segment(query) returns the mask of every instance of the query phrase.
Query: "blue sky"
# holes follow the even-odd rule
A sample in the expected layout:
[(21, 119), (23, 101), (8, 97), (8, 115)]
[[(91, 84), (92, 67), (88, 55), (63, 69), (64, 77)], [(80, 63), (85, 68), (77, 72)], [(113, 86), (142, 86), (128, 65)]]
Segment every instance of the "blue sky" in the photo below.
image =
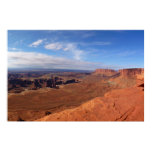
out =
[(99, 68), (110, 68), (114, 69), (127, 68), (144, 68), (144, 30), (8, 30), (8, 68), (32, 68), (68, 69), (72, 69), (93, 70)]

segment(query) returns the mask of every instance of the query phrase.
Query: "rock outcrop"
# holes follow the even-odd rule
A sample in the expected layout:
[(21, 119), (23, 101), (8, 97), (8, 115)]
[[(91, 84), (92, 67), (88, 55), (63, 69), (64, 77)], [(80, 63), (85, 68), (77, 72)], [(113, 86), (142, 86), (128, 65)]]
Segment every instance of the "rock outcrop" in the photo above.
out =
[(61, 78), (55, 77), (51, 77), (51, 79), (39, 79), (29, 80), (25, 80), (17, 78), (16, 80), (16, 78), (12, 78), (9, 80), (8, 81), (8, 91), (14, 93), (19, 93), (23, 91), (24, 91), (25, 88), (31, 90), (36, 90), (40, 88), (47, 88), (45, 87), (52, 88), (58, 88), (58, 85), (66, 84), (75, 83), (79, 82), (74, 79), (72, 79), (65, 81)]
[(144, 77), (144, 69), (142, 68), (133, 68), (129, 69), (123, 69), (119, 70), (121, 76), (126, 77), (140, 77), (140, 76)]
[(94, 75), (98, 75), (109, 76), (114, 75), (118, 72), (112, 69), (97, 69), (93, 72)]
[(118, 71), (116, 71), (112, 69), (96, 69), (93, 73), (93, 74), (98, 75), (99, 74), (105, 76), (110, 76), (119, 74), (124, 77), (132, 77), (142, 79), (144, 78), (144, 69), (142, 68), (131, 68), (129, 69), (121, 69)]

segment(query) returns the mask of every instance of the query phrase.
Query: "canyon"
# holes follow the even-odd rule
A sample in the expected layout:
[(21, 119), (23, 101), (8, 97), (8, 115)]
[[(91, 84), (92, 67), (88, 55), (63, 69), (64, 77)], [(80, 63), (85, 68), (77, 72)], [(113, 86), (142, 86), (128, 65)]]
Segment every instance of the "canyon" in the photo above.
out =
[(93, 72), (84, 73), (80, 72), (78, 73), (74, 72), (46, 73), (38, 74), (38, 76), (32, 74), (28, 75), (26, 72), (21, 74), (17, 73), (13, 74), (10, 73), (8, 81), (8, 120), (11, 121), (144, 121), (144, 69), (140, 68), (136, 68), (132, 69), (122, 69), (118, 70), (108, 69), (98, 69)]

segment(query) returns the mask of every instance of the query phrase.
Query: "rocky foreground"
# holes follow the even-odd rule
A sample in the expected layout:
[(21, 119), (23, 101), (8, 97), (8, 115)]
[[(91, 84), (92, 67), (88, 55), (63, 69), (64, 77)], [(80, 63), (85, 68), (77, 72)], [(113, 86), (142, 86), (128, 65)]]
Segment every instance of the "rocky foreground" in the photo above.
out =
[(78, 107), (72, 109), (68, 109), (60, 112), (49, 115), (37, 120), (38, 121), (144, 121), (144, 94), (143, 87), (141, 86), (137, 86), (136, 84), (136, 86), (129, 88), (114, 90), (105, 94), (104, 97), (98, 97), (91, 100), (85, 103)]

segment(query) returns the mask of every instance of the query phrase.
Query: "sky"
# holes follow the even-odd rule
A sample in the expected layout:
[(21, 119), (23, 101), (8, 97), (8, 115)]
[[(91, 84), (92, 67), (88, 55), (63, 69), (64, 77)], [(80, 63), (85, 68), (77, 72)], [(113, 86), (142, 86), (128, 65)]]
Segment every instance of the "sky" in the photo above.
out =
[(100, 68), (118, 69), (127, 68), (144, 68), (144, 30), (8, 30), (8, 69), (22, 69), (26, 68), (33, 69), (37, 68), (42, 69), (63, 69), (86, 70), (94, 70)]

